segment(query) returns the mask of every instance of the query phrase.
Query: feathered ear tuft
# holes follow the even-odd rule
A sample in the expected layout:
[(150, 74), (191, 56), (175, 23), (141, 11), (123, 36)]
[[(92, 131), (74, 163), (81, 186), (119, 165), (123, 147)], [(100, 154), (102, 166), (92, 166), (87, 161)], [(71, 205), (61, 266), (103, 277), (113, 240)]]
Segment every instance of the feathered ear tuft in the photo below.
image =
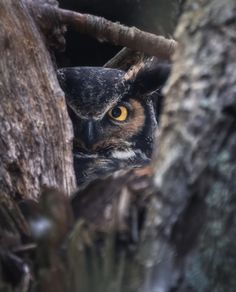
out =
[(133, 66), (125, 75), (125, 80), (130, 83), (132, 88), (137, 91), (141, 94), (147, 94), (151, 92), (162, 88), (167, 80), (169, 76), (171, 68), (171, 64), (167, 61), (159, 60), (153, 57), (145, 61), (141, 61), (141, 62)]
[(133, 83), (135, 81), (138, 74), (143, 68), (145, 65), (145, 63), (143, 59), (141, 60), (137, 63), (131, 66), (124, 76), (125, 81), (130, 82), (128, 83)]

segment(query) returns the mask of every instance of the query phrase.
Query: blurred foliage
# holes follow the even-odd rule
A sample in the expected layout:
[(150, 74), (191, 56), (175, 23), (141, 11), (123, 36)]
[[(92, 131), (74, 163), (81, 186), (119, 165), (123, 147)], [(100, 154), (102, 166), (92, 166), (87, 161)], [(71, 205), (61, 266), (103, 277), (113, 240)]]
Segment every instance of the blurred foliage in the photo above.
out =
[[(48, 189), (42, 193), (39, 204), (32, 201), (21, 202), (20, 207), (23, 212), (31, 230), (31, 236), (19, 243), (12, 248), (1, 250), (0, 257), (1, 271), (0, 291), (36, 292), (111, 292), (133, 292), (138, 290), (144, 277), (142, 274), (142, 265), (137, 256), (138, 247), (137, 242), (132, 241), (132, 227), (124, 231), (117, 230), (114, 220), (107, 231), (102, 231), (95, 228), (81, 219), (73, 223), (70, 202), (64, 194), (52, 189)], [(137, 225), (137, 222), (132, 223)]]

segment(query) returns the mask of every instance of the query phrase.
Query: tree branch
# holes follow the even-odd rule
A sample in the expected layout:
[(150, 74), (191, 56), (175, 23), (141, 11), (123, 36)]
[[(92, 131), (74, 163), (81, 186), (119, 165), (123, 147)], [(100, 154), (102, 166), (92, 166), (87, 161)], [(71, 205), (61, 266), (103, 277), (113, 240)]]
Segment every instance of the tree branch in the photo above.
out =
[(54, 24), (58, 25), (58, 22), (72, 27), (81, 33), (85, 33), (96, 38), (97, 39), (102, 42), (109, 42), (121, 46), (127, 47), (134, 50), (141, 51), (149, 55), (157, 57), (161, 59), (170, 59), (170, 58), (174, 52), (177, 45), (176, 41), (172, 39), (167, 39), (162, 36), (158, 36), (154, 34), (142, 31), (134, 27), (127, 27), (118, 23), (115, 23), (105, 19), (105, 18), (87, 14), (83, 14), (76, 12), (62, 9), (49, 5), (39, 5), (31, 1), (27, 1), (35, 19), (42, 28), (46, 23), (53, 29)]

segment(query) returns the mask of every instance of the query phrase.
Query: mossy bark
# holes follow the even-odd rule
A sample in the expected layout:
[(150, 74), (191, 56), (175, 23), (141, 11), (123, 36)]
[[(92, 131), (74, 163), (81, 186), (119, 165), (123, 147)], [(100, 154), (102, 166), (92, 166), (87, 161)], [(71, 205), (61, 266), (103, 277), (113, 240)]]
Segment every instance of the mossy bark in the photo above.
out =
[(236, 267), (235, 220), (236, 200), (236, 93), (235, 89), (236, 79), (236, 52), (235, 48), (236, 14), (236, 3), (232, 0), (222, 1), (218, 0), (206, 1), (187, 2), (187, 10), (181, 20), (176, 33), (179, 44), (174, 59), (172, 74), (166, 87), (166, 96), (164, 112), (161, 120), (162, 128), (159, 135), (155, 163), (156, 173), (154, 179), (157, 195), (153, 209), (158, 215), (153, 217), (157, 241), (155, 245), (158, 255), (156, 259), (159, 263), (155, 264), (153, 283), (158, 291), (212, 291), (235, 291), (236, 287), (235, 273)]

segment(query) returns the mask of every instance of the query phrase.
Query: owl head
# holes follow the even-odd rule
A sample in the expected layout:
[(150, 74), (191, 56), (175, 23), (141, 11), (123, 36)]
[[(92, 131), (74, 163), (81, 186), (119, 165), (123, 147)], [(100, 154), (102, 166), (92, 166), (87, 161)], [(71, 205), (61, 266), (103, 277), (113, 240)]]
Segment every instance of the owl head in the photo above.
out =
[(136, 72), (125, 72), (121, 70), (98, 67), (79, 67), (63, 68), (57, 71), (60, 84), (65, 94), (69, 113), (74, 129), (74, 153), (78, 159), (79, 156), (85, 158), (98, 156), (129, 161), (137, 161), (137, 157), (143, 161), (149, 159), (152, 152), (154, 135), (157, 124), (157, 114), (158, 110), (156, 106), (161, 98), (160, 90), (166, 79), (170, 70), (169, 63), (162, 63), (155, 67), (142, 68)]

